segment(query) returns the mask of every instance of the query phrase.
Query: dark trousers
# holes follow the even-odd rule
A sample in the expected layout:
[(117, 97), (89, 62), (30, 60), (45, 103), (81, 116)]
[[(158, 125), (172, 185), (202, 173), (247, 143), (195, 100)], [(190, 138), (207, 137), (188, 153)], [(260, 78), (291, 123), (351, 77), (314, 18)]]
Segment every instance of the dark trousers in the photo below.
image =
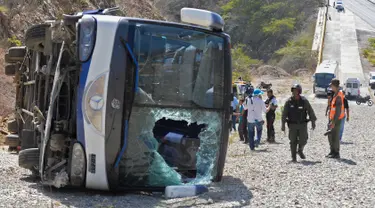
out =
[[(262, 122), (251, 123), (247, 123), (248, 127), (248, 131), (249, 145), (251, 150), (254, 150), (255, 146), (258, 146), (260, 143), (261, 138), (262, 134), (263, 127), (264, 121), (260, 121)], [(254, 141), (255, 133), (257, 134), (257, 139), (255, 140)]]
[(304, 148), (307, 143), (308, 138), (308, 134), (307, 123), (302, 123), (304, 124), (290, 124), (288, 125), (289, 129), (289, 136), (291, 151), (292, 157), (295, 158), (296, 156), (297, 151), (297, 147), (298, 147), (298, 151), (301, 151), (302, 152)]
[(267, 113), (266, 116), (267, 132), (267, 141), (275, 141), (275, 131), (274, 127), (275, 117), (275, 113), (270, 112), (272, 113)]
[(340, 131), (342, 123), (341, 119), (338, 123), (334, 125), (336, 126), (332, 129), (330, 134), (328, 134), (328, 138), (330, 147), (332, 153), (339, 153), (340, 151)]
[(232, 125), (231, 132), (232, 130), (236, 131), (236, 120), (237, 116), (236, 115), (232, 115)]
[(238, 129), (239, 134), (240, 138), (240, 141), (248, 142), (248, 135), (247, 124), (246, 126), (247, 122), (248, 121), (244, 122), (244, 120), (241, 121), (243, 122), (240, 122)]

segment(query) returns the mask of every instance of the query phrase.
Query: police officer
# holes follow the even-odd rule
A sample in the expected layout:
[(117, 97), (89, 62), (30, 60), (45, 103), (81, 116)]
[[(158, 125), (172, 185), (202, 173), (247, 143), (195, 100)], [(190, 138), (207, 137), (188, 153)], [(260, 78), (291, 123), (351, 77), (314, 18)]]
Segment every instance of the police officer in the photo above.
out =
[[(301, 159), (305, 159), (306, 158), (303, 152), (304, 146), (306, 145), (308, 137), (307, 122), (308, 124), (309, 119), (312, 122), (312, 129), (315, 129), (315, 122), (317, 119), (313, 110), (309, 102), (305, 97), (301, 96), (302, 91), (302, 87), (298, 84), (294, 84), (291, 88), (292, 96), (286, 102), (282, 114), (282, 131), (285, 131), (285, 123), (288, 123), (290, 145), (292, 158), (292, 162), (296, 162), (297, 148), (298, 145), (298, 153)], [(309, 118), (307, 118), (307, 114)]]

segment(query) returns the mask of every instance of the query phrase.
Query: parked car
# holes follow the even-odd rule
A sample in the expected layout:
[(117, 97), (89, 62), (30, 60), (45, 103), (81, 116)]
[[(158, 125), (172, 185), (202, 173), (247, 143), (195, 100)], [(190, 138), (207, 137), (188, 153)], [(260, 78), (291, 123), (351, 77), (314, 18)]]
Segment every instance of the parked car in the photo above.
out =
[(343, 12), (341, 11), (345, 12), (345, 9), (343, 5), (342, 1), (337, 1), (336, 3), (336, 7), (335, 7), (338, 12)]

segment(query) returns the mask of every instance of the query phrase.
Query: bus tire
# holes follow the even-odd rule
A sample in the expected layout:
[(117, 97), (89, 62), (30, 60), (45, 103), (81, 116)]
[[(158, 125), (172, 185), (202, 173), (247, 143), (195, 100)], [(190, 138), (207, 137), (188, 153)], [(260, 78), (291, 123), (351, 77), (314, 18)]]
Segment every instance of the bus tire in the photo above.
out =
[(7, 128), (10, 133), (17, 133), (18, 131), (18, 124), (16, 120), (14, 119), (7, 121)]
[(35, 141), (35, 131), (30, 129), (22, 129), (22, 135), (20, 141), (21, 139), (21, 150), (32, 148), (38, 147)]
[(37, 148), (28, 148), (30, 149), (21, 150), (19, 153), (18, 163), (20, 167), (31, 170), (33, 171), (33, 170), (37, 169), (37, 168), (39, 164), (39, 149)]
[(10, 134), (6, 136), (5, 140), (5, 144), (9, 146), (10, 147), (15, 147), (19, 146), (19, 139), (18, 135), (14, 134)]
[(5, 55), (6, 59), (5, 61), (8, 63), (14, 63), (21, 62), (23, 61), (26, 54), (26, 46), (15, 46), (17, 47), (13, 47), (9, 48), (7, 54)]
[(5, 75), (10, 76), (15, 76), (16, 72), (16, 66), (12, 64), (10, 65), (6, 65), (4, 69), (5, 73)]
[(42, 52), (44, 51), (45, 39), (46, 34), (48, 29), (50, 26), (50, 24), (39, 24), (31, 26), (26, 32), (25, 37), (25, 43), (26, 47), (30, 49), (35, 51)]

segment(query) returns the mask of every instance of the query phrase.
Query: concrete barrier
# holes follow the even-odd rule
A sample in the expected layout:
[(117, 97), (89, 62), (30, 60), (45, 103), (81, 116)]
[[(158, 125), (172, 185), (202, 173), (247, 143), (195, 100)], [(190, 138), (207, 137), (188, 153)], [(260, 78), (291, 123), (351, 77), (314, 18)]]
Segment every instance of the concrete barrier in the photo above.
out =
[(324, 43), (324, 39), (326, 26), (327, 16), (327, 7), (320, 7), (318, 11), (318, 15), (315, 29), (314, 38), (312, 46), (312, 50), (313, 54), (317, 54), (317, 65), (319, 65), (321, 63), (323, 47)]
[(369, 85), (368, 90), (369, 94), (372, 100), (375, 101), (375, 98), (372, 90), (370, 86)]

